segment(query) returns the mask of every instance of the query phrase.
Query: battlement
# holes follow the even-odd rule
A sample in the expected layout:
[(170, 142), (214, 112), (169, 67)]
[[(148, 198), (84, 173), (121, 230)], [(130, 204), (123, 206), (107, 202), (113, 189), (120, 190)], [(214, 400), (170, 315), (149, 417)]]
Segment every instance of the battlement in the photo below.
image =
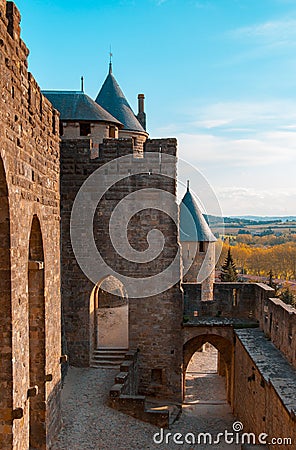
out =
[(6, 17), (8, 21), (8, 27), (7, 29), (12, 38), (16, 40), (20, 38), (21, 28), (20, 29), (21, 16), (19, 11), (15, 4), (13, 2), (9, 1), (10, 2), (6, 2)]
[(110, 161), (119, 157), (129, 155), (134, 155), (134, 149), (133, 142), (132, 138), (120, 138), (118, 139), (104, 139), (102, 144), (100, 144), (99, 149), (99, 153), (98, 157), (101, 159), (104, 159), (105, 162)]
[(163, 138), (161, 139), (148, 139), (145, 143), (144, 148), (144, 152), (156, 152), (166, 154), (173, 156), (177, 156), (177, 139), (175, 138)]
[[(1, 27), (4, 26), (8, 35), (10, 36), (11, 40), (7, 39), (7, 44), (12, 46), (17, 45), (23, 57), (25, 62), (29, 54), (29, 51), (25, 44), (20, 37), (21, 33), (21, 26), (20, 28), (21, 17), (20, 13), (14, 2), (2, 0), (0, 0), (0, 19)], [(2, 41), (3, 45), (5, 43)]]
[[(7, 123), (11, 129), (15, 131), (15, 135), (11, 134), (9, 139), (21, 148), (26, 146), (27, 139), (26, 132), (29, 123), (35, 130), (39, 127), (46, 131), (49, 137), (48, 147), (55, 146), (59, 139), (59, 114), (52, 106), (50, 102), (42, 95), (39, 87), (32, 74), (28, 72), (28, 68), (27, 59), (29, 52), (26, 46), (20, 37), (20, 14), (14, 3), (1, 0), (0, 5), (0, 36), (4, 39), (0, 39), (0, 65), (1, 77), (0, 84), (1, 96), (7, 109), (14, 111), (14, 115), (10, 114), (7, 115)], [(20, 110), (27, 111), (26, 117), (25, 115), (20, 122)]]

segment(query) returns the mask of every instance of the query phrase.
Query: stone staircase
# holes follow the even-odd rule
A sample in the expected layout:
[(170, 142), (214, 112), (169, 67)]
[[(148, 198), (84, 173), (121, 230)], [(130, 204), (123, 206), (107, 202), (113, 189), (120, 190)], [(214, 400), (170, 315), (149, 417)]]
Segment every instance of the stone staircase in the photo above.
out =
[(166, 401), (161, 401), (163, 400), (147, 397), (145, 403), (146, 411), (151, 413), (156, 412), (167, 412), (168, 414), (168, 428), (170, 428), (176, 420), (178, 420), (182, 411), (182, 405), (180, 404), (173, 403)]
[(127, 348), (104, 348), (102, 347), (94, 350), (91, 361), (90, 367), (95, 368), (115, 369), (119, 369), (121, 364), (123, 361), (128, 350)]

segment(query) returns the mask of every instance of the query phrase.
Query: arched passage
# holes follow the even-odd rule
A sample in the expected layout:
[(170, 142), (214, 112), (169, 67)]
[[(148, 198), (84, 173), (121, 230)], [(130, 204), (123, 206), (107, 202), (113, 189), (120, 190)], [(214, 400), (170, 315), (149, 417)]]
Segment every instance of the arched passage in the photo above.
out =
[(3, 162), (0, 156), (0, 294), (0, 308), (1, 312), (0, 317), (0, 388), (0, 449), (8, 449), (12, 448), (12, 410), (13, 406), (12, 393), (13, 389), (12, 364), (12, 325), (11, 302), (11, 273), (10, 250), (10, 222), (9, 209), (8, 190)]
[[(219, 335), (213, 334), (202, 334), (194, 337), (186, 342), (183, 347), (183, 385), (185, 389), (185, 381), (186, 371), (189, 363), (191, 359), (195, 352), (201, 349), (204, 344), (208, 343), (215, 347), (219, 351), (218, 358), (218, 370), (220, 374), (225, 376), (226, 380), (226, 389), (227, 399), (230, 404), (232, 404), (232, 384), (233, 362), (233, 345), (231, 341)], [(185, 393), (183, 389), (183, 398)]]
[(29, 371), (30, 387), (38, 386), (38, 395), (29, 397), (29, 428), (30, 448), (39, 449), (46, 449), (46, 414), (45, 391), (45, 311), (44, 284), (44, 257), (42, 237), (40, 223), (36, 215), (34, 215), (31, 228), (29, 243), (28, 274), (28, 297), (29, 306), (28, 310), (29, 332)]
[(113, 276), (108, 276), (98, 283), (94, 288), (91, 295), (91, 303), (93, 311), (93, 320), (91, 321), (92, 329), (92, 341), (94, 349), (103, 348), (128, 348), (128, 298), (126, 290), (124, 286), (118, 279)]

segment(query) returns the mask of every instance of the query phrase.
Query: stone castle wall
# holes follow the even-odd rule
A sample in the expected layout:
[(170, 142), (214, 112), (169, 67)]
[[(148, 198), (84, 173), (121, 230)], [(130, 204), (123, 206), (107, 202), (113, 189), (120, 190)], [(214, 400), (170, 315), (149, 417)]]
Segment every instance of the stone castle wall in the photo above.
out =
[[(283, 356), (264, 335), (261, 330), (236, 330), (234, 386), (234, 402), (233, 407), (234, 413), (244, 425), (244, 432), (255, 433), (257, 439), (262, 432), (268, 435), (265, 442), (271, 450), (279, 450), (283, 448), (292, 450), (295, 446), (296, 438), (295, 394), (296, 386), (296, 372)], [(284, 442), (287, 437), (292, 440)]]
[[(58, 114), (41, 94), (38, 86), (32, 75), (27, 70), (27, 57), (29, 52), (20, 37), (20, 14), (13, 3), (0, 0), (0, 7), (0, 202), (0, 224), (1, 242), (0, 246), (1, 332), (1, 356), (0, 449), (27, 449), (29, 445), (29, 430), (31, 421), (31, 440), (39, 439), (39, 448), (45, 449), (59, 429), (60, 423), (59, 399), (60, 395), (60, 289), (59, 178), (59, 151)], [(38, 384), (38, 394), (34, 399), (28, 396), (28, 390), (32, 384)], [(40, 340), (35, 339), (37, 332)]]

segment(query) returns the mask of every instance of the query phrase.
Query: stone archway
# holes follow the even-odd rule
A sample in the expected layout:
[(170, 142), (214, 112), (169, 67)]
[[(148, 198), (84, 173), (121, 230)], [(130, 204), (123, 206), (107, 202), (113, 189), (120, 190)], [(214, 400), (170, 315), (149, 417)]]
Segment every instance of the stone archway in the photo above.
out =
[(45, 309), (44, 286), (44, 255), (41, 229), (39, 219), (34, 215), (31, 228), (29, 243), (28, 274), (28, 311), (29, 333), (29, 378), (30, 382), (29, 413), (29, 432), (30, 448), (39, 449), (46, 449), (46, 424), (45, 365), (46, 354), (45, 345)]
[(9, 209), (8, 190), (3, 162), (0, 156), (0, 294), (0, 308), (1, 312), (0, 317), (0, 390), (0, 449), (12, 449), (12, 420), (13, 398), (12, 394), (13, 390), (12, 361), (12, 322), (11, 299), (11, 272), (10, 249), (10, 218)]
[(92, 323), (93, 331), (92, 335), (93, 349), (104, 348), (128, 348), (128, 298), (126, 290), (123, 284), (118, 279), (113, 276), (108, 276), (98, 283), (94, 288), (91, 295), (91, 303), (93, 306), (93, 319)]
[(218, 350), (218, 370), (220, 374), (225, 376), (226, 380), (226, 389), (227, 399), (230, 404), (232, 404), (232, 395), (233, 359), (233, 345), (231, 341), (224, 337), (220, 335), (212, 334), (201, 334), (192, 338), (185, 343), (183, 347), (183, 399), (185, 394), (185, 377), (187, 368), (190, 361), (195, 352), (201, 349), (203, 345), (209, 343)]

